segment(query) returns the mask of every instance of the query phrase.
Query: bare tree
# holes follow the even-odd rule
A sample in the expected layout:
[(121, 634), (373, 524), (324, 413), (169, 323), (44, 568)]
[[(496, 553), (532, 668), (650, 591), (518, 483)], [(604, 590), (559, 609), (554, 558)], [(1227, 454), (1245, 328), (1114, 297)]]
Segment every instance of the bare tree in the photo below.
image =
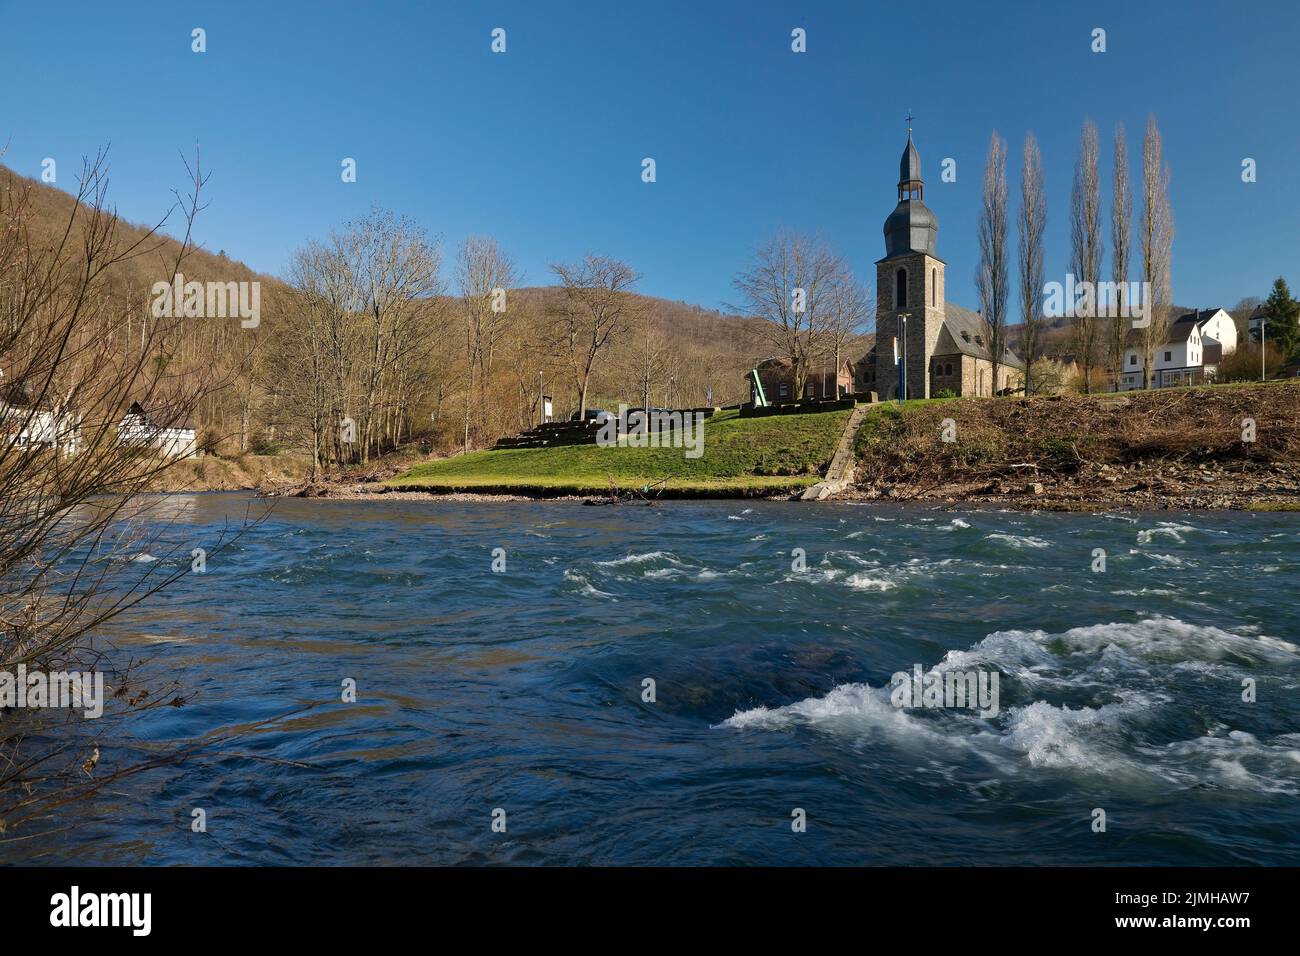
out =
[[(193, 191), (176, 201), (186, 227), (179, 245), (158, 235), (165, 219), (136, 240), (108, 207), (104, 153), (85, 163), (73, 207), (52, 244), (33, 238), (35, 189), (13, 177), (0, 177), (0, 671), (96, 670), (110, 682), (105, 719), (144, 709), (146, 693), (128, 692), (136, 677), (97, 636), (107, 623), (189, 571), (190, 561), (134, 562), (145, 549), (170, 558), (179, 550), (166, 542), (163, 500), (143, 495), (171, 470), (174, 459), (118, 430), (124, 411), (138, 400), (158, 426), (192, 423), (195, 410), (224, 380), (191, 372), (182, 377), (167, 372), (187, 319), (142, 311), (143, 298), (122, 275), (155, 250), (173, 249), (156, 280), (171, 283), (191, 251), (190, 232), (205, 181), (199, 162), (188, 166)], [(110, 718), (81, 733), (49, 733), (54, 708), (6, 713), (0, 729), (0, 844), (22, 824), (51, 819), (50, 810), (142, 768), (131, 756), (118, 754), (110, 770), (98, 764), (100, 736), (113, 722)], [(140, 334), (126, 329), (127, 315), (135, 316)]]
[(1075, 166), (1071, 200), (1071, 269), (1078, 283), (1088, 290), (1085, 300), (1077, 305), (1073, 329), (1073, 348), (1083, 376), (1083, 387), (1086, 394), (1091, 391), (1092, 372), (1096, 364), (1099, 338), (1097, 291), (1103, 258), (1100, 212), (1100, 176), (1098, 168), (1098, 135), (1096, 125), (1090, 120), (1085, 120), (1082, 130), (1078, 158)]
[(1029, 133), (1024, 141), (1021, 183), (1021, 200), (1018, 219), (1020, 295), (1024, 329), (1025, 395), (1033, 393), (1032, 372), (1041, 347), (1041, 338), (1045, 323), (1043, 308), (1044, 259), (1044, 238), (1047, 214), (1041, 154), (1034, 135)]
[(647, 309), (639, 317), (636, 323), (634, 346), (628, 350), (623, 363), (625, 376), (630, 389), (634, 391), (642, 408), (648, 409), (652, 406), (651, 397), (654, 389), (668, 379), (673, 346), (662, 332), (654, 316)]
[(285, 321), (287, 335), (277, 336), (274, 373), (280, 398), (279, 416), (309, 442), (313, 453), (313, 479), (322, 467), (369, 460), (372, 455), (392, 448), (411, 431), (413, 410), (423, 401), (414, 386), (422, 380), (436, 342), (430, 332), (442, 319), (441, 249), (412, 221), (375, 209), (366, 219), (345, 223), (325, 243), (311, 242), (295, 255), (288, 277), (297, 298)]
[(568, 362), (578, 396), (580, 418), (585, 415), (592, 371), (609, 343), (626, 330), (630, 321), (639, 316), (639, 307), (629, 294), (638, 277), (628, 264), (607, 257), (588, 254), (579, 264), (556, 264), (551, 267), (563, 285), (564, 299), (561, 308), (561, 354)]
[(428, 334), (431, 303), (437, 303), (445, 288), (441, 280), (441, 248), (413, 221), (376, 208), (366, 219), (346, 225), (342, 244), (351, 254), (348, 264), (354, 276), (363, 345), (360, 402), (358, 408), (361, 461), (392, 446), (400, 439), (412, 404), (402, 385), (411, 368), (423, 362), (435, 343)]
[(1172, 317), (1170, 313), (1172, 245), (1174, 234), (1173, 215), (1168, 193), (1170, 174), (1168, 166), (1163, 162), (1161, 138), (1154, 115), (1147, 119), (1143, 147), (1143, 165), (1142, 206), (1139, 223), (1139, 231), (1142, 280), (1150, 291), (1146, 314), (1150, 322), (1140, 331), (1144, 357), (1144, 384), (1149, 390), (1153, 385), (1155, 351), (1167, 341)]
[(352, 271), (340, 249), (311, 241), (296, 253), (287, 274), (293, 290), (291, 303), (284, 316), (281, 333), (274, 338), (273, 373), (278, 383), (278, 419), (290, 436), (307, 443), (312, 455), (311, 480), (343, 461), (339, 429), (351, 404), (349, 396), (360, 341), (352, 319), (358, 300)]
[(471, 434), (471, 403), (476, 375), (478, 382), (478, 404), (481, 415), (488, 415), (488, 385), (495, 353), (507, 321), (508, 296), (517, 281), (514, 265), (493, 238), (471, 236), (462, 243), (458, 251), (456, 274), (466, 328), (466, 378), (465, 385), (464, 450), (469, 451)]
[(1107, 324), (1106, 347), (1107, 359), (1111, 374), (1113, 391), (1119, 389), (1131, 320), (1126, 314), (1128, 310), (1128, 280), (1130, 265), (1133, 199), (1129, 171), (1125, 129), (1122, 123), (1116, 123), (1114, 138), (1112, 217), (1112, 278), (1116, 289), (1114, 314)]
[(811, 362), (822, 350), (823, 341), (832, 320), (832, 306), (837, 278), (847, 272), (843, 262), (821, 239), (782, 228), (758, 246), (753, 261), (732, 281), (742, 300), (734, 309), (761, 321), (760, 332), (763, 341), (791, 362), (795, 395), (803, 395)]
[(998, 391), (999, 372), (1006, 348), (1006, 323), (1009, 299), (1007, 232), (1008, 198), (1006, 175), (1006, 143), (995, 131), (991, 136), (983, 184), (983, 198), (979, 221), (980, 260), (976, 275), (983, 317), (989, 328), (993, 394)]
[[(828, 298), (826, 333), (827, 347), (824, 352), (832, 359), (835, 378), (837, 382), (845, 351), (849, 343), (861, 335), (874, 321), (874, 298), (866, 286), (858, 282), (848, 269), (844, 268), (833, 280)], [(838, 391), (834, 398), (840, 398)]]

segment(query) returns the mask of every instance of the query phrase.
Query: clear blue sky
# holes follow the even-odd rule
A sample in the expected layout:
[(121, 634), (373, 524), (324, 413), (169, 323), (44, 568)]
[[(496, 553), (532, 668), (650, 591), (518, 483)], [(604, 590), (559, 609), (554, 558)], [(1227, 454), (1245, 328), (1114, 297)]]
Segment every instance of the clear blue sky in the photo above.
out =
[[(61, 188), (70, 188), (82, 155), (111, 142), (113, 200), (130, 221), (152, 220), (184, 181), (179, 155), (199, 145), (212, 178), (197, 238), (265, 272), (281, 274), (295, 246), (377, 203), (412, 216), (443, 239), (447, 257), (467, 233), (492, 234), (511, 252), (529, 284), (550, 283), (549, 263), (592, 251), (624, 258), (642, 273), (646, 293), (715, 307), (733, 298), (730, 280), (758, 239), (780, 224), (823, 233), (872, 284), (911, 108), (952, 299), (975, 308), (976, 223), (983, 156), (994, 128), (1009, 141), (1016, 178), (1023, 135), (1033, 130), (1042, 147), (1049, 190), (1048, 278), (1064, 278), (1068, 248), (1067, 201), (1080, 124), (1088, 116), (1101, 127), (1108, 202), (1110, 133), (1116, 120), (1126, 123), (1135, 173), (1145, 116), (1158, 116), (1172, 173), (1175, 299), (1184, 305), (1230, 305), (1246, 294), (1264, 295), (1278, 273), (1300, 287), (1299, 5), (1294, 1), (1025, 3), (693, 2), (219, 3), (46, 3), (0, 1), (0, 142), (9, 141), (4, 163), (35, 177), (45, 156), (57, 158)], [(493, 27), (507, 30), (507, 53), (495, 56), (488, 48)], [(358, 183), (340, 182), (340, 160), (357, 158)], [(957, 183), (938, 181), (943, 157), (957, 159)], [(808, 53), (790, 52), (792, 28), (806, 28)], [(190, 30), (207, 30), (208, 53), (191, 53)], [(1092, 28), (1107, 29), (1107, 53), (1090, 52)], [(658, 182), (641, 182), (641, 159), (656, 158)], [(1244, 157), (1258, 161), (1258, 183), (1240, 181)]]

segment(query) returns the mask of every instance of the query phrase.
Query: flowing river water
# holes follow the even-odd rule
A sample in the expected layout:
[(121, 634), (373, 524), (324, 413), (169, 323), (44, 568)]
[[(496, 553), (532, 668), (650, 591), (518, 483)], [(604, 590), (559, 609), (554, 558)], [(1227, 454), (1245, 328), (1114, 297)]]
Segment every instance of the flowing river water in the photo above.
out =
[[(106, 638), (157, 680), (177, 682), (190, 703), (146, 712), (101, 733), (101, 773), (146, 750), (243, 729), (246, 733), (183, 762), (120, 781), (95, 800), (73, 806), (58, 833), (4, 845), (0, 857), (11, 862), (194, 864), (1300, 864), (1300, 634), (1295, 622), (1300, 516), (1240, 513), (1062, 515), (850, 503), (676, 502), (652, 507), (393, 499), (365, 501), (287, 500), (206, 566), (116, 621)], [(999, 711), (893, 706), (890, 675), (920, 669), (998, 674)], [(214, 493), (168, 499), (161, 563), (178, 566), (245, 512), (246, 497)], [(194, 809), (203, 809), (207, 832), (193, 832)], [(341, 700), (347, 680), (355, 680), (356, 702)], [(504, 570), (493, 571), (494, 549), (504, 549)]]

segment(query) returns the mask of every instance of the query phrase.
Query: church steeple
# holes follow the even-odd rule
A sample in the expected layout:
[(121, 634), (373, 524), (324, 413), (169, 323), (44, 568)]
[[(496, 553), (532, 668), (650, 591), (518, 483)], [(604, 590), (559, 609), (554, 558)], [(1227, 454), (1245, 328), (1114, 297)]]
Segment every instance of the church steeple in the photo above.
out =
[(900, 180), (898, 186), (899, 193), (898, 198), (900, 203), (906, 199), (923, 199), (923, 181), (921, 175), (921, 167), (919, 154), (913, 141), (911, 123), (913, 116), (909, 111), (908, 118), (908, 140), (900, 162)]
[(936, 255), (937, 219), (922, 199), (923, 187), (920, 156), (913, 139), (909, 113), (907, 142), (900, 161), (897, 205), (884, 223), (885, 257), (877, 261), (876, 389), (882, 400), (897, 397), (902, 384), (895, 361), (894, 342), (906, 357), (905, 398), (931, 397), (936, 371), (933, 360), (946, 317), (944, 282), (945, 263)]
[(912, 136), (911, 121), (913, 117), (909, 114), (908, 140), (900, 161), (900, 179), (898, 183), (898, 204), (884, 224), (884, 232), (887, 258), (917, 252), (936, 256), (937, 218), (923, 201), (923, 183), (920, 158)]

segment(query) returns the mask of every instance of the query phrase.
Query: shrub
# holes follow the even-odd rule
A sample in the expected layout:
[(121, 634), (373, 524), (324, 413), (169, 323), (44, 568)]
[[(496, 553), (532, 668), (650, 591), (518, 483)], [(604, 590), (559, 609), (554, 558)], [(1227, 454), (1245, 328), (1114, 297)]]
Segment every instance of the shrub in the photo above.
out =
[(249, 442), (249, 449), (254, 455), (263, 456), (276, 456), (282, 451), (281, 446), (277, 443), (265, 432), (259, 431), (254, 433)]

